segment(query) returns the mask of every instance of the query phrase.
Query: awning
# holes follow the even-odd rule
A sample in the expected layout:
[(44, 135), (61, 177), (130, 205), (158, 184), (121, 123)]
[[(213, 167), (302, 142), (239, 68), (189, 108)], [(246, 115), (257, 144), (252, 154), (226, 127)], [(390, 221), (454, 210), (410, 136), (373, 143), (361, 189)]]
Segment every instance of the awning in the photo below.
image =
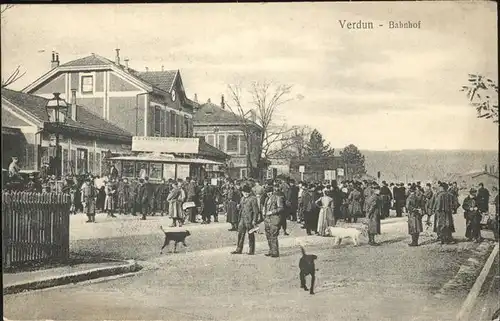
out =
[(166, 163), (172, 163), (193, 164), (200, 164), (219, 165), (223, 165), (223, 163), (218, 162), (206, 159), (194, 158), (178, 158), (168, 155), (157, 155), (154, 154), (150, 155), (126, 156), (120, 156), (108, 158), (111, 160), (135, 161), (159, 162)]

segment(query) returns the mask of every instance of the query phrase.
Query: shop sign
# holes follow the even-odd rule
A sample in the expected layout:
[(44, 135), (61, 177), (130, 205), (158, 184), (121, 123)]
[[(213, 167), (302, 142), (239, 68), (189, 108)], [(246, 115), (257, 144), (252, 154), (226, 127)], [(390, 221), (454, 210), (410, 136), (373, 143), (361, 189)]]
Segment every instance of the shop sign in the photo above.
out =
[(132, 140), (132, 151), (143, 152), (171, 153), (184, 154), (199, 154), (199, 138), (185, 138), (163, 137), (146, 137), (134, 136)]

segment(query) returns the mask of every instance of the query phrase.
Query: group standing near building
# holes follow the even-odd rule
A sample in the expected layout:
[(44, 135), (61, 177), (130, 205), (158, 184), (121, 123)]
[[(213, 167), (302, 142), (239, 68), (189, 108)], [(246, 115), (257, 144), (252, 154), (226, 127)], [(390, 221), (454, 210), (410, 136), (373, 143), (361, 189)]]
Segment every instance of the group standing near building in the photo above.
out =
[[(146, 174), (134, 179), (120, 178), (117, 168), (110, 166), (109, 175), (102, 177), (90, 175), (65, 177), (62, 192), (71, 194), (71, 213), (84, 212), (88, 217), (87, 223), (95, 222), (96, 212), (103, 212), (114, 218), (117, 214), (141, 216), (142, 221), (153, 215), (169, 215), (172, 220), (172, 228), (188, 223), (197, 223), (200, 215), (202, 225), (218, 221), (218, 215), (221, 210), (226, 213), (226, 222), (230, 224), (229, 230), (238, 232), (236, 255), (241, 253), (245, 237), (248, 233), (250, 249), (249, 254), (255, 254), (255, 232), (263, 233), (257, 228), (262, 222), (269, 247), (268, 257), (279, 257), (278, 237), (281, 231), (288, 236), (287, 221), (296, 221), (301, 224), (307, 235), (328, 236), (327, 229), (342, 220), (346, 223), (356, 223), (360, 218), (367, 225), (369, 245), (378, 245), (374, 238), (381, 233), (381, 221), (389, 216), (390, 210), (394, 209), (398, 218), (406, 211), (408, 218), (408, 233), (411, 237), (410, 246), (418, 246), (419, 237), (425, 226), (431, 226), (439, 241), (444, 244), (454, 243), (453, 233), (455, 233), (454, 215), (459, 207), (463, 208), (467, 227), (465, 237), (471, 241), (481, 242), (481, 222), (484, 213), (488, 213), (490, 200), (495, 204), (496, 214), (490, 223), (498, 241), (498, 193), (495, 187), (493, 198), (481, 182), (476, 189), (472, 187), (461, 206), (458, 199), (459, 191), (456, 183), (449, 184), (444, 182), (428, 183), (423, 187), (419, 181), (406, 186), (402, 183), (396, 183), (361, 181), (343, 181), (339, 184), (335, 181), (324, 183), (295, 182), (292, 178), (269, 180), (263, 183), (253, 179), (233, 180), (229, 178), (218, 179), (215, 186), (208, 178), (199, 183), (194, 178), (161, 180), (158, 184), (152, 184)], [(55, 177), (48, 177), (42, 183), (30, 175), (25, 189), (29, 191), (54, 191)], [(19, 177), (19, 167), (15, 158), (9, 168), (9, 178)]]

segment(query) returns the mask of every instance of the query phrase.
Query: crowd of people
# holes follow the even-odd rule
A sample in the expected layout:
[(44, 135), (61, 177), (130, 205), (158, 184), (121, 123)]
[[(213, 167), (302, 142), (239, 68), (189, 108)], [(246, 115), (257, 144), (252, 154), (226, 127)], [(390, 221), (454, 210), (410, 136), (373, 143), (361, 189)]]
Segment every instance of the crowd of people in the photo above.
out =
[[(444, 182), (428, 183), (424, 186), (419, 182), (409, 184), (366, 181), (333, 181), (322, 183), (297, 182), (288, 178), (269, 180), (262, 183), (253, 179), (233, 180), (229, 178), (218, 179), (215, 186), (209, 178), (200, 182), (188, 177), (184, 180), (163, 180), (158, 184), (152, 184), (144, 172), (136, 179), (119, 178), (117, 169), (112, 166), (107, 176), (103, 177), (88, 175), (65, 177), (61, 191), (71, 195), (71, 214), (82, 212), (88, 216), (88, 223), (95, 222), (96, 213), (103, 212), (113, 218), (118, 214), (140, 216), (145, 221), (149, 215), (169, 215), (172, 219), (172, 227), (181, 226), (187, 222), (196, 223), (201, 215), (201, 224), (209, 224), (213, 221), (218, 222), (219, 211), (225, 212), (230, 231), (238, 231), (238, 249), (233, 253), (240, 253), (245, 236), (249, 234), (250, 254), (255, 250), (255, 230), (263, 221), (270, 248), (268, 256), (279, 257), (278, 236), (281, 231), (288, 236), (287, 221), (296, 221), (301, 224), (307, 235), (327, 236), (328, 227), (337, 225), (338, 220), (355, 224), (360, 218), (367, 225), (369, 245), (377, 245), (374, 237), (380, 233), (380, 221), (389, 217), (390, 210), (394, 209), (398, 218), (408, 213), (408, 233), (412, 236), (410, 246), (417, 246), (420, 234), (426, 226), (432, 226), (440, 242), (449, 244), (454, 242), (452, 235), (455, 231), (454, 216), (462, 205), (467, 225), (466, 237), (470, 240), (481, 242), (481, 225), (482, 215), (489, 212), (490, 192), (480, 183), (478, 189), (472, 188), (461, 206), (459, 202), (459, 189), (456, 183), (449, 184)], [(52, 191), (57, 189), (55, 177), (50, 177), (41, 182), (30, 176), (25, 189), (29, 191)], [(495, 188), (492, 200), (496, 206), (496, 216), (492, 221), (495, 238), (498, 239), (498, 194)]]

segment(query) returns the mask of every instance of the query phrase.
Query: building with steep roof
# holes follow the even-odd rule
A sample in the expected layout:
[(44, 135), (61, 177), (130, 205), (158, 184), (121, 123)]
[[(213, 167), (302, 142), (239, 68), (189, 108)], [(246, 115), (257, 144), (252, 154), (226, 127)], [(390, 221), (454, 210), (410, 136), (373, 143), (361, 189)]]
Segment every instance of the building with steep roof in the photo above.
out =
[[(117, 153), (128, 152), (131, 148), (132, 134), (97, 115), (80, 104), (77, 104), (76, 94), (71, 101), (71, 114), (63, 124), (50, 123), (46, 108), (49, 99), (3, 88), (1, 88), (2, 104), (2, 167), (6, 169), (12, 156), (17, 156), (24, 170), (40, 170), (43, 163), (52, 164), (58, 167), (62, 174), (90, 172), (101, 176), (102, 171), (102, 161), (106, 152)], [(60, 134), (61, 162), (54, 161), (56, 154), (54, 139), (55, 134)]]
[(129, 67), (126, 59), (122, 65), (118, 48), (114, 61), (96, 54), (91, 55), (60, 64), (59, 55), (52, 53), (51, 69), (24, 89), (23, 92), (50, 99), (55, 91), (61, 93), (61, 98), (67, 99), (71, 94), (72, 89), (76, 89), (76, 96), (79, 102), (90, 111), (111, 123), (136, 136), (175, 137), (193, 137), (193, 109), (196, 104), (187, 97), (179, 70), (151, 71), (140, 72)]
[[(214, 104), (209, 100), (205, 104), (201, 104), (196, 108), (193, 119), (194, 127), (194, 135), (200, 137), (204, 137), (206, 142), (231, 156), (231, 158), (226, 169), (229, 173), (229, 176), (233, 178), (262, 177), (265, 170), (259, 163), (260, 157), (260, 141), (263, 129), (255, 121), (255, 112), (250, 110), (248, 118), (244, 118), (226, 109), (223, 95), (221, 101), (221, 106)], [(223, 171), (219, 168), (215, 167), (211, 169), (211, 176), (215, 176), (220, 175)]]

